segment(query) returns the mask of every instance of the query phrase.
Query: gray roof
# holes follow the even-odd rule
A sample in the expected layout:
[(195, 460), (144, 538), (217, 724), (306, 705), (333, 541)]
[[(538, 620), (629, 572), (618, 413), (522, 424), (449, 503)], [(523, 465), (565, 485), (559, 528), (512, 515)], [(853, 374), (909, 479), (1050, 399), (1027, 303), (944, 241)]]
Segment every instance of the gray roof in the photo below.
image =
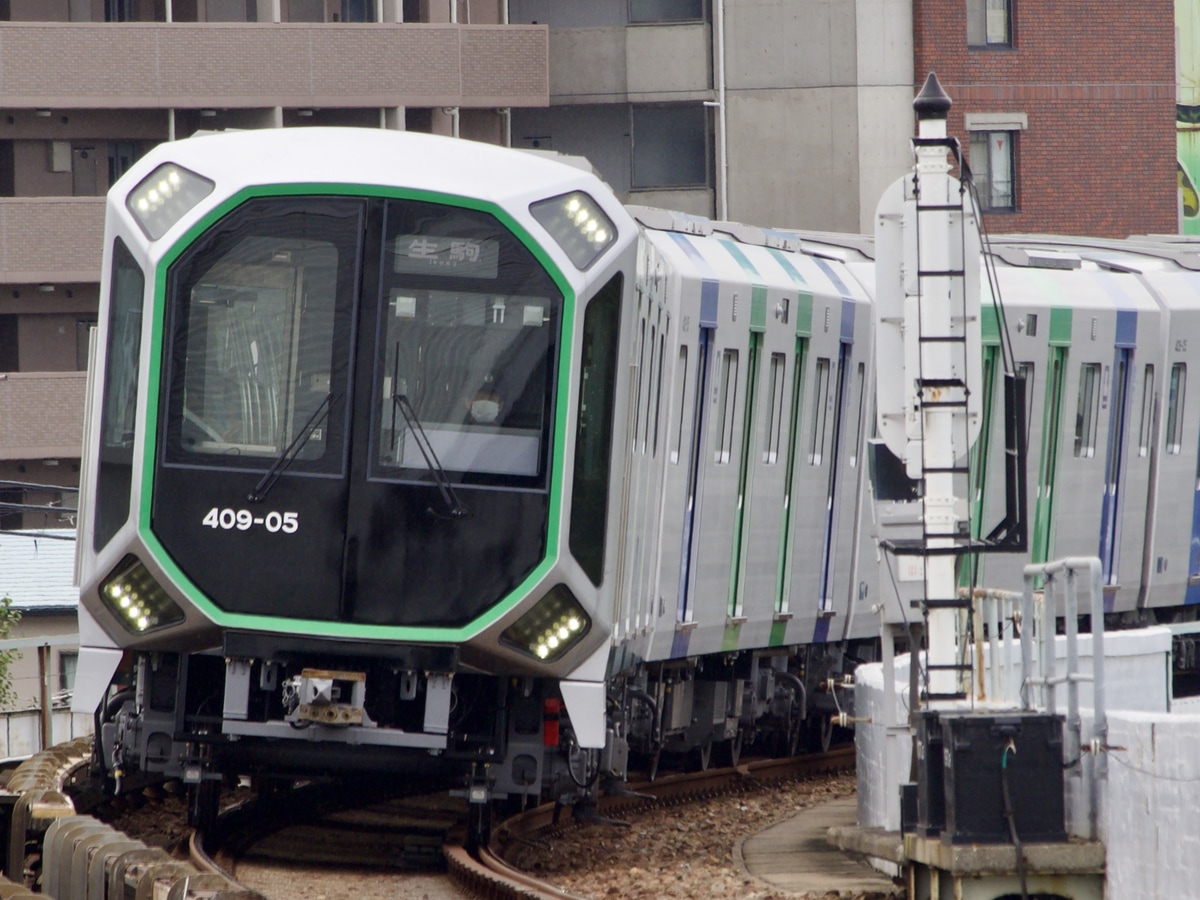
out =
[(46, 529), (39, 531), (0, 531), (0, 597), (10, 596), (14, 608), (26, 611), (75, 609), (78, 605), (78, 589), (74, 585), (75, 529)]

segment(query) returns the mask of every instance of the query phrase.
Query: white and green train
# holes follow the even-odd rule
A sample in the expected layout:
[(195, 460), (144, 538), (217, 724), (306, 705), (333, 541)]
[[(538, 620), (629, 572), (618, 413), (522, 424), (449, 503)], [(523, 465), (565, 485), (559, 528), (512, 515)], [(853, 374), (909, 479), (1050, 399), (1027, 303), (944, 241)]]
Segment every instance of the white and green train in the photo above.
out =
[[(630, 753), (737, 757), (743, 745), (828, 740), (837, 678), (877, 652), (878, 606), (897, 590), (877, 564), (872, 474), (874, 289), (870, 240), (788, 233), (621, 205), (591, 172), (552, 157), (423, 135), (351, 129), (290, 129), (207, 135), (159, 146), (109, 192), (100, 317), (81, 492), (81, 650), (75, 708), (98, 711), (98, 764), (114, 778), (167, 773), (194, 783), (202, 819), (220, 774), (462, 769), (476, 801), (586, 793), (598, 776), (622, 778)], [(1027, 375), (1032, 548), (1037, 558), (1101, 553), (1112, 611), (1134, 619), (1187, 615), (1200, 595), (1200, 502), (1196, 502), (1200, 383), (1187, 390), (1188, 353), (1200, 351), (1200, 256), (1195, 245), (1148, 241), (1058, 243), (1028, 239), (993, 244), (1017, 365)], [(973, 492), (983, 522), (999, 504), (1002, 444), (984, 423)], [(984, 314), (984, 395), (997, 389), (998, 317)], [(1019, 561), (990, 557), (981, 576), (992, 586), (1019, 585)]]

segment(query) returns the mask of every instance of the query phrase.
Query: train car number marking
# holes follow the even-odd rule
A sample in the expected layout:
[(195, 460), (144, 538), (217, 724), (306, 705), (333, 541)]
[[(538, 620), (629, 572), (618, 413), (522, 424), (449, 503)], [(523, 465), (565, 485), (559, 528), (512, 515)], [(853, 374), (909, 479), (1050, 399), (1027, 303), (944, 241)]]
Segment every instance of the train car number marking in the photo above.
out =
[(281, 532), (291, 534), (298, 531), (298, 513), (272, 511), (261, 517), (255, 517), (249, 510), (212, 507), (202, 520), (202, 524), (214, 529), (246, 531), (255, 526), (261, 526), (271, 533)]

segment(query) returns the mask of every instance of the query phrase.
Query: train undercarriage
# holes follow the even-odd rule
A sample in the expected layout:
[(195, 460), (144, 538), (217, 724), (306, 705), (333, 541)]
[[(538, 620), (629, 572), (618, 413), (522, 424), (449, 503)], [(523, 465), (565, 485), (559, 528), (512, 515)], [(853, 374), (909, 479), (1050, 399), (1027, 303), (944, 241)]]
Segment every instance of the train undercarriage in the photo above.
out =
[(874, 659), (874, 645), (866, 642), (753, 651), (641, 665), (609, 681), (604, 749), (580, 748), (556, 680), (491, 676), (460, 667), (454, 654), (422, 648), (400, 648), (388, 658), (339, 656), (297, 645), (257, 655), (130, 653), (97, 716), (96, 769), (116, 792), (149, 778), (178, 778), (190, 787), (192, 824), (204, 828), (215, 817), (222, 781), (245, 774), (260, 783), (289, 779), (360, 774), (382, 779), (445, 776), (461, 782), (483, 833), (494, 805), (512, 809), (549, 801), (586, 809), (600, 790), (620, 791), (633, 772), (653, 779), (662, 765), (674, 769), (734, 765), (749, 747), (757, 755), (791, 755), (805, 749), (827, 749), (836, 725), (852, 718), (852, 673), (856, 664)]

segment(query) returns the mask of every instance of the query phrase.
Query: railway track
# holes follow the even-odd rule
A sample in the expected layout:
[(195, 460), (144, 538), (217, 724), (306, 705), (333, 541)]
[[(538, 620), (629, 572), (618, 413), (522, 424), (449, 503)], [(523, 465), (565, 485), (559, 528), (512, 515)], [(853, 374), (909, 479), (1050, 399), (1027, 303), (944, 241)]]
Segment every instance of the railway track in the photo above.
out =
[[(773, 782), (813, 777), (854, 768), (855, 758), (853, 746), (847, 745), (819, 754), (751, 762), (735, 767), (676, 775), (632, 785), (628, 794), (601, 797), (594, 814), (608, 819), (650, 808), (689, 803), (726, 794), (748, 791)], [(514, 816), (496, 828), (489, 846), (472, 855), (463, 845), (448, 845), (445, 851), (452, 877), (468, 894), (496, 900), (512, 900), (516, 898), (575, 898), (579, 897), (514, 868), (505, 861), (509, 850), (517, 845), (547, 840), (579, 825), (580, 820), (550, 804)]]
[[(448, 792), (428, 793), (434, 786), (422, 784), (422, 795), (401, 791), (382, 797), (369, 785), (319, 784), (245, 804), (222, 817), (222, 825), (206, 842), (193, 835), (186, 861), (132, 838), (89, 816), (77, 815), (71, 788), (90, 758), (90, 745), (83, 739), (39, 754), (19, 767), (0, 796), (0, 805), (10, 827), (4, 862), (9, 882), (53, 896), (158, 896), (183, 899), (202, 895), (213, 900), (261, 900), (262, 895), (238, 883), (232, 874), (239, 859), (251, 858), (282, 866), (322, 864), (413, 871), (444, 867), (457, 888), (468, 895), (491, 898), (560, 898), (576, 896), (512, 867), (506, 860), (512, 847), (552, 839), (596, 817), (615, 818), (651, 808), (681, 804), (755, 789), (772, 782), (808, 778), (854, 768), (852, 746), (792, 759), (749, 762), (733, 768), (669, 776), (632, 786), (627, 794), (602, 797), (584, 816), (575, 816), (571, 809), (546, 804), (498, 824), (490, 844), (473, 853), (466, 850), (467, 812), (464, 802), (447, 802)], [(24, 896), (10, 888), (0, 883), (0, 896)]]

